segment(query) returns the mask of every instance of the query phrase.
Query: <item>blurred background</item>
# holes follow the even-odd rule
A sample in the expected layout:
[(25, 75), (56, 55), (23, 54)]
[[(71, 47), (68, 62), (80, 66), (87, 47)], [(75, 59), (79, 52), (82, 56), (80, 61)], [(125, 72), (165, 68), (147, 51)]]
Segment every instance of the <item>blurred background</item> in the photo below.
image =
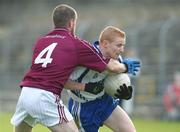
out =
[[(93, 41), (97, 40), (100, 32), (105, 26), (112, 25), (117, 27), (125, 31), (127, 35), (127, 40), (124, 57), (132, 57), (139, 58), (142, 63), (142, 67), (141, 72), (137, 78), (132, 78), (132, 82), (135, 87), (134, 98), (130, 101), (125, 102), (123, 106), (130, 115), (134, 117), (143, 118), (163, 119), (166, 111), (163, 104), (163, 95), (169, 84), (173, 82), (173, 77), (176, 72), (180, 71), (180, 60), (179, 56), (180, 50), (180, 0), (88, 0), (90, 1), (82, 0), (12, 0), (0, 0), (0, 82), (0, 112), (14, 112), (18, 97), (19, 97), (20, 90), (18, 85), (30, 64), (31, 60), (32, 47), (35, 41), (40, 35), (44, 35), (52, 29), (53, 25), (51, 19), (51, 14), (54, 7), (59, 4), (68, 4), (76, 9), (78, 15), (78, 19), (76, 33), (82, 38), (92, 43)], [(63, 100), (67, 101), (67, 97), (63, 96)], [(66, 91), (62, 94), (66, 96)]]

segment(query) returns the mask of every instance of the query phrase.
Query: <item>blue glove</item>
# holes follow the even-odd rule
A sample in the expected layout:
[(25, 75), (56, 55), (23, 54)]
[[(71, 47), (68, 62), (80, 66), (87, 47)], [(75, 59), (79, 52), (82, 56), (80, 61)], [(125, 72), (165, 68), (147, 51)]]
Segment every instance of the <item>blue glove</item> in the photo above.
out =
[(136, 75), (136, 71), (137, 73), (140, 69), (140, 61), (133, 59), (129, 59), (131, 58), (127, 59), (124, 59), (122, 63), (124, 63), (126, 67), (127, 71), (126, 72), (133, 75)]

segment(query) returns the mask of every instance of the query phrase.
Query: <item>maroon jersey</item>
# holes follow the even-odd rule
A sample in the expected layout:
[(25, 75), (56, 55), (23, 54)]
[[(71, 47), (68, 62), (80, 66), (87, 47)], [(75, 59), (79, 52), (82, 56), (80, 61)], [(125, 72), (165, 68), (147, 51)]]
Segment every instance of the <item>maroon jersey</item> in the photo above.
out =
[(52, 92), (56, 94), (60, 94), (64, 86), (70, 75), (76, 66), (83, 66), (100, 72), (104, 71), (106, 67), (109, 60), (104, 60), (100, 54), (96, 52), (96, 51), (89, 43), (74, 36), (66, 29), (54, 29), (53, 31), (41, 38), (37, 40), (37, 41), (34, 48), (32, 58), (32, 63), (31, 67), (24, 77), (20, 85), (22, 87), (24, 86), (33, 87), (46, 90)]

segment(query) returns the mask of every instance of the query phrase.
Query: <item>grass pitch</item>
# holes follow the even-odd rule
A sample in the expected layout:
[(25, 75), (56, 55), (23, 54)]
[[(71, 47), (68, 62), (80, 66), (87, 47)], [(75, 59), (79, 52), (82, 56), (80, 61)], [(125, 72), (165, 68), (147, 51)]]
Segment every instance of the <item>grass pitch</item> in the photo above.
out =
[[(137, 130), (137, 132), (180, 132), (180, 122), (172, 122), (156, 120), (148, 120), (138, 119), (134, 119), (133, 121)], [(5, 113), (0, 113), (0, 132), (11, 132), (13, 131), (13, 127), (10, 123), (10, 119), (12, 115), (13, 114)], [(33, 132), (50, 132), (47, 128), (39, 125), (37, 125), (34, 129), (33, 127)], [(100, 132), (112, 132), (112, 131), (104, 126), (100, 130)]]
[[(10, 124), (10, 120), (12, 116), (12, 114), (6, 113), (0, 113), (0, 132), (13, 132), (13, 126)], [(37, 125), (33, 128), (32, 132), (50, 132), (50, 131), (49, 129), (45, 127), (40, 125)], [(100, 130), (100, 132), (112, 132), (111, 130), (105, 127), (102, 127)]]

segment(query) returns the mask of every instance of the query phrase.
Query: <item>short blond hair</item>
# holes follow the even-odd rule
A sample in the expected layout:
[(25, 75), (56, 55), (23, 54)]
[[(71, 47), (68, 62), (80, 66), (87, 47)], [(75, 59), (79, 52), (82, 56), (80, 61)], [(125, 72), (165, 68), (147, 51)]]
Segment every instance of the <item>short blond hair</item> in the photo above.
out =
[(125, 32), (116, 27), (112, 26), (107, 26), (107, 27), (103, 29), (101, 33), (100, 32), (99, 41), (102, 42), (104, 40), (108, 40), (109, 42), (113, 42), (115, 37), (117, 37), (118, 36), (126, 39), (126, 35)]

